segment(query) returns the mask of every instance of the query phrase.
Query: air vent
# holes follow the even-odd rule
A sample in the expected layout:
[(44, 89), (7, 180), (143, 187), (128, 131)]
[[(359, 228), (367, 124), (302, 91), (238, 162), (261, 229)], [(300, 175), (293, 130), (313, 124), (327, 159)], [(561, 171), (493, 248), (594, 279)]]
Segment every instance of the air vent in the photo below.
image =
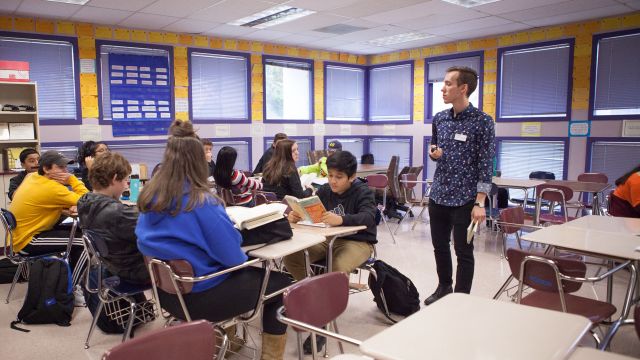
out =
[(369, 28), (355, 26), (344, 24), (338, 24), (316, 29), (314, 31), (333, 34), (338, 35), (342, 35), (354, 32), (368, 29)]

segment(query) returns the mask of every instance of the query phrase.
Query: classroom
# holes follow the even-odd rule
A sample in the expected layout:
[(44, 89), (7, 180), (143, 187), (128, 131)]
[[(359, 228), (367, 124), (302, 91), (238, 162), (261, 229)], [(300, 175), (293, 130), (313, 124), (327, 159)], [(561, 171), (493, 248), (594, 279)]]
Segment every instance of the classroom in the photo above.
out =
[[(118, 359), (144, 355), (155, 357), (290, 359), (321, 356), (339, 359), (640, 359), (640, 112), (640, 0), (1, 0), (0, 5), (0, 179), (5, 195), (0, 197), (0, 228), (5, 239), (0, 264), (0, 334), (7, 344), (0, 353), (6, 359)], [(38, 266), (48, 261), (69, 276), (70, 313), (66, 321), (18, 321)], [(386, 263), (399, 271), (412, 286), (388, 289), (379, 284)], [(175, 291), (167, 271), (189, 277), (224, 272)], [(291, 321), (314, 327), (315, 344), (307, 330), (297, 333)], [(116, 297), (119, 283), (139, 290)], [(412, 308), (404, 315), (393, 302), (398, 299)], [(53, 252), (65, 261), (50, 260)]]

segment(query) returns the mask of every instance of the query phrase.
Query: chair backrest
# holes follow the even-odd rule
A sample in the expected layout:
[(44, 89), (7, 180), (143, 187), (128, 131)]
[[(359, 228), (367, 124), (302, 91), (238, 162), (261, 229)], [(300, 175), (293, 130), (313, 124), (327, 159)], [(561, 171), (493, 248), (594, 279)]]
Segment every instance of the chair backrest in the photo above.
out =
[(372, 174), (367, 176), (367, 185), (372, 188), (379, 189), (384, 189), (387, 187), (388, 183), (388, 179), (386, 175), (382, 174)]
[(416, 187), (417, 183), (416, 184), (417, 178), (417, 174), (411, 173), (408, 173), (400, 175), (401, 182), (400, 183), (401, 188), (411, 191), (410, 190)]
[(418, 178), (424, 167), (423, 165), (419, 165), (421, 166), (411, 167), (409, 173), (417, 174), (416, 175)]
[(369, 164), (373, 165), (375, 163), (374, 156), (373, 154), (369, 153), (365, 154), (364, 153), (361, 157), (361, 164)]
[(342, 314), (347, 307), (349, 291), (348, 279), (347, 275), (341, 272), (332, 272), (306, 278), (294, 284), (283, 293), (283, 302), (287, 317), (298, 321), (318, 327), (321, 327), (332, 321)]
[(388, 185), (390, 190), (391, 195), (396, 201), (400, 203), (405, 203), (400, 199), (401, 197), (400, 188), (398, 179), (399, 167), (399, 156), (395, 155), (391, 157), (388, 169), (387, 170)]
[[(170, 294), (177, 294), (178, 290), (182, 294), (186, 294), (190, 293), (193, 287), (193, 283), (175, 280), (176, 277), (193, 277), (194, 273), (192, 265), (187, 260), (175, 260), (165, 261), (149, 257), (150, 256), (144, 256), (145, 262), (148, 266), (151, 275), (154, 282), (154, 286)], [(172, 278), (176, 283), (175, 287)]]
[(213, 324), (205, 320), (198, 320), (156, 330), (122, 343), (105, 352), (102, 359), (107, 360), (151, 359), (158, 360), (182, 359), (199, 360), (212, 360), (216, 353), (216, 334)]
[[(507, 208), (500, 211), (499, 220), (500, 222), (512, 224), (519, 224), (524, 225), (525, 218), (525, 214), (524, 209), (520, 206), (511, 208)], [(522, 227), (515, 225), (510, 225), (500, 224), (501, 231), (506, 234), (512, 234), (517, 232)]]
[(13, 250), (13, 230), (17, 227), (17, 222), (15, 217), (8, 209), (1, 208), (0, 211), (1, 216), (0, 217), (5, 233), (5, 239), (3, 247), (4, 248), (3, 252), (4, 256), (12, 259), (14, 255)]
[[(575, 277), (584, 277), (586, 273), (586, 263), (574, 259), (557, 257), (530, 252), (510, 247), (507, 251), (507, 256), (510, 268), (513, 275), (516, 279), (520, 278), (521, 265), (523, 261), (527, 260), (526, 264), (524, 265), (523, 284), (537, 290), (549, 292), (558, 292), (556, 273), (551, 264), (537, 261), (528, 261), (530, 257), (542, 258), (548, 260), (557, 266), (559, 272), (568, 276)], [(563, 280), (562, 284), (564, 293), (570, 293), (578, 291), (583, 283)]]
[(579, 175), (578, 174), (577, 180), (583, 182), (604, 183), (608, 183), (608, 178), (606, 174), (602, 173), (583, 173)]
[(536, 186), (536, 196), (544, 200), (555, 202), (563, 203), (569, 200), (573, 197), (573, 190), (568, 187), (561, 185), (539, 184), (541, 185)]
[(310, 164), (314, 164), (318, 162), (322, 157), (326, 157), (327, 155), (327, 151), (325, 150), (309, 150), (307, 154), (308, 155), (308, 159)]
[(232, 191), (229, 189), (224, 188), (220, 186), (216, 185), (216, 191), (219, 197), (222, 198), (225, 203), (226, 207), (227, 206), (235, 205), (235, 199)]
[(254, 191), (255, 206), (256, 205), (267, 204), (278, 201), (277, 195), (275, 193), (271, 192), (258, 191)]
[(555, 174), (551, 172), (545, 171), (534, 171), (529, 174), (529, 179), (533, 179), (550, 180), (555, 180)]

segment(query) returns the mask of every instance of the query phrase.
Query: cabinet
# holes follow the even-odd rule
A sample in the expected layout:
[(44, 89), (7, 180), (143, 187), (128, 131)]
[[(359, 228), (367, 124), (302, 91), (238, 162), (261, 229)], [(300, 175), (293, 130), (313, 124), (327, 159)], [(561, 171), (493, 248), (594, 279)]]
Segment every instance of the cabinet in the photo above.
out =
[[(29, 82), (0, 82), (0, 154), (3, 158), (0, 162), (0, 173), (2, 173), (2, 183), (4, 191), (1, 195), (0, 206), (5, 207), (9, 204), (9, 200), (6, 194), (9, 184), (9, 179), (16, 175), (9, 172), (14, 168), (19, 168), (20, 164), (11, 163), (7, 157), (7, 149), (14, 148), (32, 147), (39, 150), (39, 126), (37, 94), (37, 87), (35, 83)], [(15, 106), (26, 105), (33, 107), (36, 111), (1, 111), (5, 105), (13, 105)]]

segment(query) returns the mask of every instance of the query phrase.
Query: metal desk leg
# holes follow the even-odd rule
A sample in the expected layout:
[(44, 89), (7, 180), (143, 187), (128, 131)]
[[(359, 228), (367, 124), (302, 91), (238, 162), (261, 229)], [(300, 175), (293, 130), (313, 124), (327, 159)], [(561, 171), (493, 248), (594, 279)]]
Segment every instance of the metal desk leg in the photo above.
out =
[(327, 266), (327, 272), (332, 272), (332, 265), (333, 247), (334, 243), (337, 238), (337, 234), (336, 236), (333, 236), (329, 242), (326, 258)]
[(633, 304), (632, 298), (635, 291), (637, 276), (638, 269), (636, 266), (636, 261), (629, 264), (631, 277), (629, 283), (629, 287), (626, 294), (622, 311), (619, 319), (612, 324), (608, 332), (604, 338), (600, 345), (600, 350), (604, 350), (608, 348), (611, 341), (613, 337), (616, 333), (620, 326), (624, 323), (628, 316), (631, 310), (632, 302)]
[(601, 215), (600, 211), (599, 198), (597, 191), (596, 193), (592, 193), (592, 214), (595, 215)]

